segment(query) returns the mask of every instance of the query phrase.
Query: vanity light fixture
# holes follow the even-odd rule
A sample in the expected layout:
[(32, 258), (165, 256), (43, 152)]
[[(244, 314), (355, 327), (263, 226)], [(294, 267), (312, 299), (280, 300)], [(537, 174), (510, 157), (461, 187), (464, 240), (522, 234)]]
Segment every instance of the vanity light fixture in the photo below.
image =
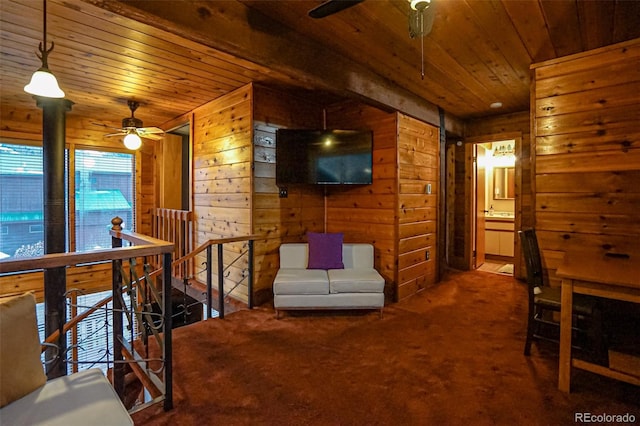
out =
[(43, 0), (43, 42), (40, 42), (39, 47), (40, 55), (36, 54), (42, 63), (41, 67), (33, 74), (30, 83), (24, 87), (25, 92), (38, 96), (50, 98), (64, 98), (65, 94), (60, 88), (55, 77), (48, 68), (48, 63), (47, 59), (48, 55), (54, 48), (54, 43), (51, 41), (51, 47), (47, 49), (46, 12), (46, 0)]

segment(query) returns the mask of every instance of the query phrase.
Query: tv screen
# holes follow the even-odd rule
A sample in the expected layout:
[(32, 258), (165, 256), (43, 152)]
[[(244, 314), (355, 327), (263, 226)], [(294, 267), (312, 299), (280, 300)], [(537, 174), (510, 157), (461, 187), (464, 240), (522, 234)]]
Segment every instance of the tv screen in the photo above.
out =
[(315, 184), (372, 184), (372, 158), (373, 138), (372, 131), (345, 130), (277, 129), (276, 134), (276, 181), (278, 185), (298, 183)]

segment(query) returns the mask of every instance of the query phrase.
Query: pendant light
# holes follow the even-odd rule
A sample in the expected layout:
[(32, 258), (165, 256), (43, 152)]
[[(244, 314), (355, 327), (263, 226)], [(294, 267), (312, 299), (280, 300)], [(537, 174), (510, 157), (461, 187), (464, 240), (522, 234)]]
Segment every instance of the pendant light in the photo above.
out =
[(65, 93), (61, 90), (55, 77), (48, 68), (47, 56), (54, 49), (54, 43), (51, 41), (51, 48), (47, 49), (46, 13), (46, 0), (43, 0), (43, 41), (39, 45), (39, 50), (40, 54), (35, 54), (42, 60), (42, 65), (33, 75), (29, 84), (24, 87), (25, 92), (38, 96), (53, 98), (65, 98)]

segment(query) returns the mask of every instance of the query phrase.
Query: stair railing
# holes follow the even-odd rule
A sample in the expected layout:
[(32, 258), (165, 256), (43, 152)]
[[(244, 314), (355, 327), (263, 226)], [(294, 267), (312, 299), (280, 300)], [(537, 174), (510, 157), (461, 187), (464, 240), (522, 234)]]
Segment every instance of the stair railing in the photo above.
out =
[(190, 276), (194, 274), (193, 262), (179, 263), (174, 261), (185, 256), (193, 250), (193, 214), (191, 211), (161, 208), (156, 208), (153, 219), (152, 234), (154, 238), (172, 242), (174, 245), (174, 251), (172, 254), (172, 276), (181, 279)]
[[(225, 315), (224, 302), (225, 298), (229, 296), (234, 289), (246, 279), (247, 285), (247, 304), (249, 309), (253, 308), (254, 255), (254, 241), (260, 237), (257, 235), (247, 235), (245, 236), (230, 237), (217, 239), (211, 239), (204, 243), (188, 254), (174, 261), (174, 264), (191, 261), (197, 257), (201, 253), (205, 252), (206, 256), (205, 266), (206, 272), (206, 298), (205, 303), (209, 312), (209, 318), (213, 313), (213, 247), (217, 246), (217, 309), (219, 318), (223, 319)], [(243, 275), (241, 280), (225, 294), (225, 272), (244, 255), (247, 255), (247, 273)], [(224, 265), (224, 244), (243, 242), (247, 241), (247, 249), (240, 252), (236, 258)]]
[[(172, 376), (172, 347), (171, 336), (172, 316), (171, 293), (171, 254), (175, 246), (168, 242), (121, 229), (122, 220), (114, 217), (111, 232), (113, 248), (85, 252), (57, 253), (27, 258), (7, 259), (0, 261), (0, 274), (11, 273), (25, 273), (107, 261), (112, 261), (112, 308), (108, 309), (112, 313), (113, 361), (113, 370), (112, 383), (120, 398), (124, 401), (124, 366), (129, 363), (137, 376), (140, 372), (138, 366), (144, 366), (148, 369), (152, 361), (161, 363), (162, 383), (158, 383), (148, 374), (138, 375), (148, 391), (155, 386), (159, 391), (149, 391), (154, 399), (151, 403), (163, 401), (165, 411), (173, 407)], [(149, 288), (155, 286), (151, 279), (151, 275), (160, 276), (160, 286), (162, 290), (160, 319), (155, 335), (162, 335), (163, 339), (160, 345), (161, 358), (149, 360), (140, 359), (127, 344), (124, 332), (124, 315), (135, 315), (142, 319), (142, 311), (133, 307), (137, 304), (131, 300), (131, 309), (123, 303), (122, 292), (133, 294), (133, 288), (142, 288), (142, 282)], [(57, 347), (66, 347), (61, 343), (66, 337), (66, 333), (96, 309), (103, 309), (110, 300), (106, 299), (62, 325), (60, 329), (48, 336), (43, 344), (43, 351), (49, 348), (52, 342), (58, 342)], [(160, 270), (153, 274), (144, 272), (144, 277), (137, 277), (136, 259), (161, 256)], [(67, 353), (58, 353), (63, 363)], [(123, 261), (129, 262), (128, 272), (123, 266)], [(147, 315), (159, 315), (154, 312)]]

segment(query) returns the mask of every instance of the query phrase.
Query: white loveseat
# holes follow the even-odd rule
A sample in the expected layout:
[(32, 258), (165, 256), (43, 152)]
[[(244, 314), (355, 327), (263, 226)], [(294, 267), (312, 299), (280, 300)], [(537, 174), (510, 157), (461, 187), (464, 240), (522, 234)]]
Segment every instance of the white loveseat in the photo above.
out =
[(309, 248), (307, 243), (287, 243), (280, 246), (280, 267), (273, 282), (274, 306), (278, 318), (280, 310), (307, 309), (379, 309), (381, 316), (384, 305), (384, 290), (385, 280), (374, 268), (374, 247), (370, 244), (354, 244), (346, 243), (342, 245), (342, 258), (345, 269), (307, 269)]

